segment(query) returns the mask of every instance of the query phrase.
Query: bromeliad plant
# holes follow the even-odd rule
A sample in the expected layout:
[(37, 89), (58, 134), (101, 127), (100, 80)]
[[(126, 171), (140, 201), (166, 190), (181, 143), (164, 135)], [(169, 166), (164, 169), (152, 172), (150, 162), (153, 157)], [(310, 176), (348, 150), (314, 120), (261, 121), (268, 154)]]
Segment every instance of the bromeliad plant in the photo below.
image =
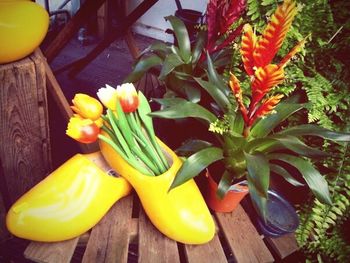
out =
[[(142, 92), (137, 93), (132, 83), (127, 83), (115, 88), (108, 85), (98, 90), (97, 95), (100, 101), (94, 98), (84, 94), (76, 94), (72, 101), (74, 105), (71, 107), (76, 114), (69, 121), (66, 134), (77, 141), (84, 143), (92, 143), (99, 139), (104, 141), (110, 145), (117, 153), (135, 169), (146, 175), (153, 176), (160, 175), (169, 169), (169, 165), (156, 139), (151, 118), (148, 115), (151, 111), (149, 104)], [(106, 114), (103, 114), (103, 104), (106, 108)]]
[(222, 0), (210, 0), (207, 5), (206, 20), (206, 24), (199, 28), (195, 41), (192, 46), (188, 32), (184, 23), (178, 18), (174, 16), (164, 17), (170, 23), (177, 41), (177, 45), (167, 44), (160, 42), (156, 42), (143, 51), (132, 71), (124, 81), (136, 83), (146, 72), (151, 71), (157, 74), (159, 79), (165, 84), (167, 90), (194, 102), (198, 102), (201, 97), (201, 92), (196, 81), (197, 78), (201, 78), (205, 73), (206, 67), (206, 51), (213, 56), (214, 64), (216, 68), (223, 68), (230, 62), (232, 54), (232, 44), (235, 38), (240, 34), (242, 27), (239, 23), (239, 19), (244, 11), (246, 3), (245, 0), (234, 1)]
[(245, 70), (250, 79), (251, 94), (245, 94), (240, 86), (240, 81), (231, 73), (228, 83), (231, 90), (231, 95), (227, 96), (227, 86), (221, 76), (217, 74), (209, 55), (207, 53), (208, 67), (208, 81), (202, 79), (198, 80), (201, 85), (211, 96), (217, 107), (209, 110), (196, 103), (179, 98), (172, 98), (157, 100), (163, 107), (162, 111), (152, 113), (151, 115), (166, 118), (175, 118), (194, 117), (207, 124), (217, 138), (217, 142), (191, 141), (179, 150), (183, 151), (194, 152), (184, 163), (174, 180), (171, 188), (177, 187), (197, 175), (212, 163), (221, 161), (225, 168), (219, 182), (218, 195), (222, 198), (230, 188), (233, 181), (246, 177), (248, 182), (251, 199), (262, 216), (266, 218), (266, 205), (271, 171), (278, 174), (294, 186), (304, 185), (295, 178), (289, 168), (293, 167), (298, 171), (317, 198), (322, 202), (330, 204), (331, 200), (326, 180), (311, 164), (310, 159), (324, 157), (328, 154), (305, 144), (300, 138), (304, 136), (315, 136), (335, 141), (350, 141), (350, 134), (338, 133), (310, 124), (306, 124), (275, 131), (278, 126), (292, 114), (302, 109), (306, 105), (295, 103), (292, 99), (281, 101), (283, 96), (275, 92), (274, 87), (284, 81), (284, 68), (291, 59), (304, 44), (305, 40), (300, 42), (276, 65), (273, 60), (287, 34), (297, 10), (295, 3), (289, 0), (285, 0), (283, 4), (278, 7), (261, 36), (257, 37), (249, 24), (245, 25), (240, 52)]

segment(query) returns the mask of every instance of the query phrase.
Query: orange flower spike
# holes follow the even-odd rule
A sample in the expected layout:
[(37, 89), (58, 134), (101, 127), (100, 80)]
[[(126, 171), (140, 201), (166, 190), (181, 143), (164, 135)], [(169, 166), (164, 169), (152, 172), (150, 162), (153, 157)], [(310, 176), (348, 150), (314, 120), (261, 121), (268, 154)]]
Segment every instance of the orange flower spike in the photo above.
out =
[(295, 2), (291, 0), (285, 0), (283, 4), (278, 7), (257, 43), (254, 53), (255, 66), (259, 67), (263, 67), (270, 64), (275, 55), (281, 47), (284, 40), (293, 20), (293, 19), (297, 12), (297, 8)]
[(70, 118), (67, 128), (66, 133), (68, 136), (74, 139), (79, 142), (84, 143), (92, 143), (96, 141), (97, 140), (100, 129), (96, 124), (95, 122), (90, 119), (85, 119), (78, 115), (79, 116), (74, 116)]
[(242, 56), (242, 60), (244, 65), (244, 67), (248, 75), (250, 76), (254, 75), (254, 58), (253, 56), (256, 43), (256, 37), (253, 31), (251, 26), (249, 24), (245, 24), (243, 28), (244, 33), (242, 37), (242, 40), (240, 52)]
[(74, 105), (70, 107), (74, 112), (85, 118), (93, 120), (97, 120), (100, 118), (103, 111), (103, 107), (101, 103), (96, 99), (88, 95), (79, 93), (75, 95), (72, 101)]
[(234, 74), (230, 72), (230, 77), (229, 84), (234, 95), (238, 104), (244, 120), (246, 124), (247, 122), (248, 124), (248, 118), (247, 114), (248, 114), (247, 110), (243, 103), (242, 91), (240, 85), (239, 81)]
[(280, 101), (283, 97), (285, 95), (279, 94), (269, 98), (264, 101), (263, 101), (261, 105), (250, 119), (249, 122), (249, 126), (252, 126), (253, 124), (257, 119), (267, 115), (272, 112), (272, 111)]
[(249, 109), (251, 113), (253, 111), (255, 107), (268, 92), (275, 86), (283, 82), (284, 78), (284, 70), (278, 66), (273, 64), (270, 64), (262, 68), (258, 68), (255, 72), (255, 77), (251, 85), (252, 91), (252, 98)]
[(306, 37), (295, 46), (293, 48), (281, 61), (278, 66), (282, 68), (284, 68), (286, 65), (295, 54), (300, 51), (300, 50), (304, 45), (306, 41), (307, 37)]

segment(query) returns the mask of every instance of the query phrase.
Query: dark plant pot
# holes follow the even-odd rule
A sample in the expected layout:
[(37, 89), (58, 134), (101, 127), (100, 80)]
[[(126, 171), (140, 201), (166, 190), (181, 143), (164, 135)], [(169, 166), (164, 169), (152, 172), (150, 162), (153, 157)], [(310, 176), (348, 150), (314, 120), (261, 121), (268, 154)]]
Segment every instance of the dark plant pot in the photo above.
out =
[(276, 236), (280, 236), (285, 234), (294, 232), (297, 228), (299, 224), (299, 219), (297, 214), (293, 206), (283, 197), (279, 193), (275, 191), (270, 190), (268, 191), (267, 212), (267, 218), (265, 223), (262, 218), (257, 218), (257, 223), (260, 229), (264, 235), (276, 237)]
[(183, 21), (188, 31), (191, 43), (194, 41), (197, 31), (196, 26), (200, 24), (202, 21), (202, 17), (203, 19), (202, 13), (198, 11), (190, 9), (179, 9), (175, 12), (175, 16), (181, 20), (182, 21)]

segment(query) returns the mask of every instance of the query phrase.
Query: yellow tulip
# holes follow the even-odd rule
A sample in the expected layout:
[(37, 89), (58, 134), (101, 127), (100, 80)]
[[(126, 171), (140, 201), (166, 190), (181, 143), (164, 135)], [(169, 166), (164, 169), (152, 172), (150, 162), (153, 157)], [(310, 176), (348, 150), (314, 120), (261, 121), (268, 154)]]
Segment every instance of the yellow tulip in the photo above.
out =
[(103, 107), (101, 103), (96, 99), (88, 95), (79, 93), (78, 94), (77, 93), (71, 102), (75, 105), (71, 106), (71, 107), (74, 112), (85, 118), (93, 120), (97, 120), (100, 118), (103, 111)]
[(84, 143), (92, 143), (96, 141), (98, 137), (100, 130), (96, 123), (89, 119), (85, 119), (80, 117), (79, 115), (74, 115), (76, 116), (71, 117), (68, 124), (66, 132), (67, 135), (72, 138), (79, 142)]

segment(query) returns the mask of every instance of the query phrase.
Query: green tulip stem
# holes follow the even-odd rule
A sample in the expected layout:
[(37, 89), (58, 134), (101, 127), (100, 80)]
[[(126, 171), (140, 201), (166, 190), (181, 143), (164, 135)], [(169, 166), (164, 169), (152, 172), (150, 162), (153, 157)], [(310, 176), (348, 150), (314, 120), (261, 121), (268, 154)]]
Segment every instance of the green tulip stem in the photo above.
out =
[(145, 147), (143, 147), (144, 151), (153, 161), (156, 164), (160, 171), (160, 173), (164, 173), (166, 171), (166, 167), (163, 164), (156, 151), (153, 146), (142, 131), (142, 126), (139, 126), (136, 121), (133, 113), (129, 113), (131, 114), (126, 114), (126, 117), (129, 124), (132, 129), (136, 133), (140, 140), (144, 143)]
[(130, 149), (117, 125), (115, 117), (112, 111), (108, 109), (107, 111), (107, 115), (110, 123), (114, 132), (114, 133), (123, 149), (125, 152), (128, 158), (132, 158), (133, 156)]
[(116, 123), (118, 126), (132, 152), (139, 158), (156, 174), (160, 174), (161, 172), (155, 164), (149, 159), (145, 153), (143, 153), (140, 147), (135, 139), (132, 135), (132, 130), (128, 123), (126, 116), (129, 114), (125, 114), (119, 102), (119, 100), (117, 100), (116, 105), (116, 110), (118, 117), (118, 119), (115, 118)]
[(144, 174), (149, 176), (153, 176), (154, 174), (146, 168), (140, 163), (135, 159), (129, 158), (127, 157), (114, 141), (107, 137), (101, 134), (99, 134), (98, 137), (101, 141), (102, 140), (112, 147), (124, 160), (134, 168), (140, 172)]
[(116, 136), (115, 135), (111, 129), (105, 125), (104, 124), (101, 128), (102, 130), (106, 132), (112, 141), (118, 146), (121, 151), (123, 151), (124, 154), (127, 155)]

